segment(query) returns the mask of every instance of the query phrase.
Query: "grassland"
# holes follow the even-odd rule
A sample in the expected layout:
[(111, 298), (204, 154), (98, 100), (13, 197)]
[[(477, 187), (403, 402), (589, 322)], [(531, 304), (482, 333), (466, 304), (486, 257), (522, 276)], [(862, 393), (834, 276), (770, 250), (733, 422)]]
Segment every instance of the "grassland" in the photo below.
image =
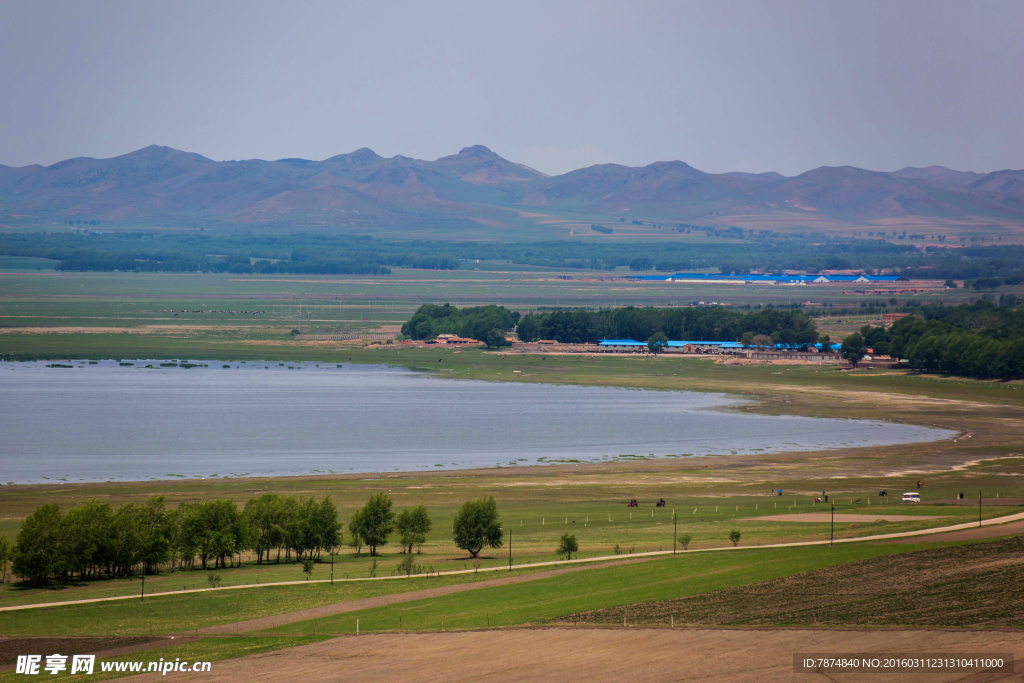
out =
[[(809, 301), (842, 307), (859, 306), (861, 301), (916, 300), (923, 303), (968, 301), (981, 295), (966, 289), (902, 293), (907, 284), (892, 285), (884, 294), (856, 294), (856, 286), (839, 284), (793, 287), (769, 285), (731, 285), (622, 281), (608, 278), (629, 273), (564, 271), (489, 263), (474, 265), (482, 270), (430, 271), (396, 269), (391, 276), (328, 276), (137, 273), (84, 273), (26, 269), (20, 259), (0, 257), (0, 318), (5, 326), (84, 327), (124, 329), (160, 325), (185, 328), (230, 325), (254, 334), (263, 328), (276, 332), (300, 325), (304, 328), (402, 324), (421, 303), (449, 302), (457, 305), (502, 304), (523, 312), (543, 307), (596, 307), (630, 305), (677, 306), (696, 301), (713, 301), (733, 305), (789, 305)], [(259, 310), (258, 316), (184, 312), (204, 309), (208, 311)]]

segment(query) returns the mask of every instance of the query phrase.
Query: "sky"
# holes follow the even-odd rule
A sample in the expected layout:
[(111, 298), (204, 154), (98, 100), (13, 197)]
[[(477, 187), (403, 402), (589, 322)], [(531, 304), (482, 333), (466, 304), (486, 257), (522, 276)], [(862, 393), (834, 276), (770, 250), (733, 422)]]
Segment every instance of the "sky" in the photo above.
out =
[(111, 157), (156, 143), (218, 159), (324, 158), (367, 146), (382, 155), (435, 159), (476, 143), (551, 175), (607, 161), (635, 166), (676, 158), (707, 172), (746, 171), (795, 175), (819, 166), (849, 165), (884, 171), (929, 164), (979, 172), (1024, 167), (1024, 2), (864, 1), (685, 2), (517, 0), (511, 3), (389, 2), (188, 2), (54, 2), (0, 2), (0, 165), (51, 164), (74, 156)]

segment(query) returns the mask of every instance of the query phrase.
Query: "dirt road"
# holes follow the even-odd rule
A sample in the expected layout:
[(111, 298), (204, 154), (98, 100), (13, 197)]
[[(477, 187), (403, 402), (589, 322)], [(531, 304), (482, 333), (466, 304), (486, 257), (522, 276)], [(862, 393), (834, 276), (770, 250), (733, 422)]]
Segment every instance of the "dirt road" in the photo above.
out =
[[(793, 670), (794, 653), (1014, 653), (1017, 659), (1024, 657), (1024, 635), (1010, 632), (946, 630), (862, 630), (592, 629), (553, 628), (414, 634), (388, 634), (341, 637), (310, 645), (213, 664), (212, 672), (201, 676), (204, 683), (244, 681), (254, 683), (300, 680), (373, 682), (377, 681), (414, 680), (420, 683), (482, 680), (533, 683), (538, 681), (606, 683), (707, 680), (756, 683), (799, 680), (852, 681), (920, 680), (921, 674), (796, 674)], [(928, 673), (928, 682), (1024, 680), (1020, 674), (1006, 675)], [(168, 681), (195, 680), (195, 674), (177, 673), (161, 677)], [(152, 673), (123, 680), (153, 681)]]
[[(1024, 534), (1024, 520), (996, 526), (986, 526), (935, 534), (927, 537), (927, 542), (938, 541), (958, 541), (987, 539), (1020, 534)], [(888, 541), (892, 543), (912, 544), (922, 542), (918, 537)]]
[(614, 566), (644, 561), (640, 559), (604, 563), (599, 565), (581, 566), (468, 583), (464, 583), (428, 589), (398, 593), (331, 604), (315, 608), (234, 623), (198, 629), (195, 634), (222, 634), (243, 631), (257, 631), (269, 628), (326, 616), (446, 595), (460, 592), (514, 584), (549, 578), (567, 573), (583, 571), (589, 568)]
[[(893, 515), (881, 514), (876, 515), (866, 514), (834, 514), (834, 521), (839, 522), (859, 522), (868, 523), (880, 520), (888, 522), (916, 521), (936, 519), (941, 517), (932, 516)], [(766, 516), (751, 518), (745, 521), (769, 521), (826, 523), (832, 520), (833, 516), (828, 512), (820, 513), (801, 513)]]

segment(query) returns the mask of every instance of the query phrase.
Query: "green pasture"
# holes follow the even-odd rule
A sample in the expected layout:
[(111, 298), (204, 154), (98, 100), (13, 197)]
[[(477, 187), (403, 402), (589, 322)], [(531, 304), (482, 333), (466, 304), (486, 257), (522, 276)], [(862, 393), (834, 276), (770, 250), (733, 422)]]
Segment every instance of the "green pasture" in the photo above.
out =
[[(318, 633), (355, 633), (357, 619), (360, 632), (409, 630), (414, 631), (438, 631), (453, 630), (533, 624), (578, 611), (666, 599), (748, 584), (857, 560), (910, 551), (918, 547), (859, 544), (848, 546), (768, 549), (709, 553), (688, 553), (631, 564), (593, 569), (517, 584), (488, 588), (315, 619)], [(312, 634), (314, 626), (311, 620), (282, 627), (277, 631), (298, 634)]]
[(0, 272), (15, 271), (53, 271), (59, 262), (51, 259), (33, 257), (13, 256), (0, 256)]

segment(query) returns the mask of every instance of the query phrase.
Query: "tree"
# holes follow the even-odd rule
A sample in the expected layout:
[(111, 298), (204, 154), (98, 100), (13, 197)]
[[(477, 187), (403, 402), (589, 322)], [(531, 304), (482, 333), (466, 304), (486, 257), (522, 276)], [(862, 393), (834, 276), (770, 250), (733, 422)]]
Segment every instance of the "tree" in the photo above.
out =
[(638, 257), (631, 260), (629, 264), (630, 271), (650, 271), (654, 266), (653, 262), (648, 257)]
[(683, 534), (678, 537), (678, 543), (682, 546), (684, 551), (687, 550), (688, 546), (692, 539), (690, 534)]
[(511, 343), (507, 340), (505, 331), (499, 328), (493, 328), (486, 333), (480, 341), (484, 341), (488, 348), (498, 348), (511, 345)]
[(831, 339), (829, 335), (825, 334), (820, 334), (818, 341), (821, 345), (822, 352), (827, 352), (831, 351)]
[(356, 557), (361, 556), (361, 550), (364, 543), (360, 532), (362, 523), (360, 511), (356, 511), (351, 518), (349, 522), (349, 537), (348, 546), (356, 549)]
[(354, 534), (358, 534), (363, 543), (370, 547), (370, 556), (376, 556), (378, 547), (385, 545), (394, 528), (395, 515), (392, 510), (392, 500), (385, 493), (373, 494), (364, 506), (353, 518), (350, 524), (350, 531)]
[(77, 572), (81, 581), (87, 578), (98, 578), (100, 571), (111, 568), (111, 551), (113, 544), (113, 512), (108, 502), (101, 503), (95, 499), (72, 507), (62, 518), (62, 535), (68, 560), (68, 571), (72, 574)]
[(1001, 278), (989, 277), (982, 277), (973, 281), (972, 286), (975, 290), (981, 290), (983, 289), (994, 290), (1004, 283)]
[(729, 539), (733, 544), (735, 548), (741, 539), (741, 535), (740, 531), (734, 529), (729, 532)]
[(566, 555), (566, 560), (570, 560), (573, 552), (578, 552), (578, 544), (574, 534), (565, 533), (561, 537), (556, 552), (559, 556)]
[(944, 287), (950, 289), (954, 289), (958, 288), (958, 287), (957, 283), (953, 280), (951, 279), (947, 279), (944, 284)]
[(265, 555), (268, 562), (271, 549), (281, 547), (286, 523), (283, 497), (278, 494), (266, 493), (255, 498), (250, 499), (245, 505), (243, 513), (250, 532), (252, 549), (257, 555), (257, 564), (262, 564)]
[(314, 566), (314, 562), (312, 558), (307, 558), (302, 561), (303, 572), (306, 576), (307, 581), (310, 579), (313, 572)]
[(856, 367), (858, 362), (867, 354), (864, 338), (856, 332), (844, 338), (841, 347), (841, 353), (842, 357)]
[(763, 348), (771, 348), (775, 346), (770, 336), (764, 334), (754, 335), (751, 342), (754, 346), (760, 349)]
[(404, 509), (396, 518), (396, 530), (400, 534), (402, 546), (406, 548), (410, 555), (414, 544), (423, 544), (426, 540), (426, 534), (432, 529), (432, 523), (425, 507), (421, 505), (414, 508)]
[(0, 536), (0, 583), (6, 582), (9, 562), (10, 562), (11, 550), (10, 544), (6, 536)]
[(752, 346), (752, 341), (754, 337), (754, 332), (748, 331), (743, 333), (741, 337), (741, 343), (744, 348), (748, 348)]
[(311, 547), (316, 553), (316, 560), (320, 561), (321, 550), (332, 550), (343, 542), (342, 526), (338, 517), (337, 510), (330, 497), (326, 496), (317, 505), (311, 506), (310, 537)]
[(503, 532), (498, 520), (498, 513), (496, 503), (492, 496), (478, 501), (468, 500), (462, 504), (455, 518), (453, 525), (453, 538), (457, 547), (468, 551), (472, 557), (476, 558), (481, 550), (485, 545), (492, 548), (502, 547)]
[(649, 351), (654, 354), (659, 354), (668, 346), (669, 338), (662, 332), (657, 332), (650, 337), (647, 344)]
[(40, 506), (26, 518), (18, 535), (12, 563), (14, 573), (38, 586), (45, 585), (50, 577), (62, 569), (60, 562), (63, 548), (61, 542), (61, 512), (57, 504), (45, 504)]

